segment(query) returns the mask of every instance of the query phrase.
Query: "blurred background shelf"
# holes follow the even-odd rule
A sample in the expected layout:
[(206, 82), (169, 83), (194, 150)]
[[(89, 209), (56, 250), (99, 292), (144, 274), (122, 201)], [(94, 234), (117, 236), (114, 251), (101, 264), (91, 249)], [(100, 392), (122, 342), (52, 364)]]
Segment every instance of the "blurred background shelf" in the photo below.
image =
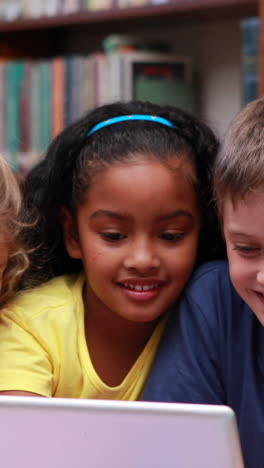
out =
[(14, 21), (0, 21), (0, 33), (6, 33), (30, 31), (48, 29), (56, 29), (71, 28), (76, 26), (81, 27), (89, 27), (94, 24), (114, 28), (120, 23), (127, 27), (136, 24), (160, 23), (162, 21), (171, 21), (178, 25), (184, 22), (210, 21), (232, 19), (258, 15), (258, 0), (172, 0), (171, 2), (163, 4), (150, 4), (143, 6), (124, 8), (113, 8), (109, 10), (88, 11), (81, 11), (77, 13), (66, 15), (61, 15), (54, 17), (45, 17), (34, 19), (21, 19)]
[[(223, 135), (230, 121), (244, 103), (244, 76), (245, 51), (241, 24), (248, 18), (264, 18), (264, 0), (173, 0), (156, 4), (147, 0), (88, 0), (104, 2), (133, 2), (132, 6), (125, 8), (116, 7), (90, 11), (84, 10), (71, 14), (62, 14), (37, 18), (23, 18), (12, 21), (0, 21), (0, 57), (2, 61), (19, 59), (23, 60), (50, 59), (57, 56), (86, 55), (102, 50), (103, 40), (110, 35), (123, 35), (139, 38), (143, 41), (152, 41), (168, 44), (171, 52), (180, 56), (189, 56), (192, 62), (196, 100), (196, 110), (199, 115), (208, 121), (219, 135)], [(260, 21), (260, 43), (258, 39), (258, 30), (255, 34), (254, 61), (260, 93), (264, 92), (264, 43), (262, 21)]]

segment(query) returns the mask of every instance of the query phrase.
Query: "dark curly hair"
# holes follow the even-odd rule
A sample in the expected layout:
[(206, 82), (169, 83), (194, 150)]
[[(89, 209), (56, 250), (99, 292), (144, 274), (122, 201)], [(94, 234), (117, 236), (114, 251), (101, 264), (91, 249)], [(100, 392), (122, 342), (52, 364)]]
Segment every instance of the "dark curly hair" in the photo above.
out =
[[(70, 258), (64, 246), (61, 218), (61, 208), (65, 207), (74, 215), (77, 206), (81, 203), (95, 173), (103, 167), (128, 159), (137, 154), (150, 155), (164, 161), (171, 157), (189, 160), (194, 175), (193, 182), (199, 201), (202, 223), (197, 259), (197, 263), (223, 256), (223, 245), (212, 198), (211, 172), (218, 149), (218, 141), (209, 127), (193, 115), (172, 106), (161, 106), (146, 102), (132, 101), (127, 103), (120, 102), (103, 106), (89, 113), (59, 134), (51, 144), (44, 159), (29, 173), (24, 185), (24, 202), (27, 213), (34, 215), (34, 209), (39, 213), (38, 221), (27, 235), (26, 239), (31, 250), (31, 265), (27, 277), (29, 285), (37, 284), (61, 274), (77, 272), (82, 268), (81, 261)], [(127, 121), (108, 126), (88, 137), (87, 133), (97, 123), (113, 117), (134, 114), (150, 114), (168, 119), (176, 128), (171, 128), (154, 122), (144, 121)], [(32, 221), (29, 216), (26, 221)]]

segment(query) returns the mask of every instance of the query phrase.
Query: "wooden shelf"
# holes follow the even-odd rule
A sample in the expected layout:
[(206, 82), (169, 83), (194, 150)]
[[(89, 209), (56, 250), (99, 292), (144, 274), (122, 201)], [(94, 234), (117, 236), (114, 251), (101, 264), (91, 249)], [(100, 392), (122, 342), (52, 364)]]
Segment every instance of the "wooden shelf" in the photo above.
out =
[(258, 14), (258, 0), (171, 0), (169, 3), (161, 5), (151, 5), (140, 7), (134, 7), (123, 9), (115, 9), (90, 12), (80, 12), (76, 14), (52, 17), (43, 17), (39, 19), (23, 19), (13, 22), (0, 22), (0, 35), (24, 31), (60, 29), (74, 27), (87, 26), (91, 27), (93, 24), (97, 27), (102, 24), (115, 27), (117, 23), (122, 23), (123, 25), (145, 23), (174, 21), (176, 23), (199, 21), (205, 21), (253, 16)]

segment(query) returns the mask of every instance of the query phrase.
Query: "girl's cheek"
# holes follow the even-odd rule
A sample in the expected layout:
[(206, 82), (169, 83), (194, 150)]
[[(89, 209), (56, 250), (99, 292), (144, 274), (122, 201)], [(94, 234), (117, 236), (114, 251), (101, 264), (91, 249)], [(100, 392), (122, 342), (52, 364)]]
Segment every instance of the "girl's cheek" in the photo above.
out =
[(100, 262), (100, 261), (103, 256), (103, 252), (99, 251), (95, 251), (90, 254), (89, 259), (92, 262)]

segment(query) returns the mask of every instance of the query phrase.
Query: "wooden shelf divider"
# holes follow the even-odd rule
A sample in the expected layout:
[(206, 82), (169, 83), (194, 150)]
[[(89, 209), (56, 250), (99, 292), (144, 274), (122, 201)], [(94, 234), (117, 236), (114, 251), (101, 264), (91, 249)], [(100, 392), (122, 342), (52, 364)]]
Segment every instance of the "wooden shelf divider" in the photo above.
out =
[(166, 21), (172, 18), (176, 22), (188, 21), (189, 22), (202, 20), (225, 19), (240, 17), (252, 16), (258, 14), (258, 0), (172, 0), (166, 4), (156, 5), (148, 5), (140, 7), (132, 7), (123, 9), (117, 8), (87, 12), (83, 11), (70, 15), (61, 15), (53, 17), (42, 17), (38, 19), (23, 19), (12, 22), (0, 21), (0, 34), (7, 33), (37, 30), (65, 28), (84, 25), (115, 23), (120, 22), (155, 21), (155, 19)]

